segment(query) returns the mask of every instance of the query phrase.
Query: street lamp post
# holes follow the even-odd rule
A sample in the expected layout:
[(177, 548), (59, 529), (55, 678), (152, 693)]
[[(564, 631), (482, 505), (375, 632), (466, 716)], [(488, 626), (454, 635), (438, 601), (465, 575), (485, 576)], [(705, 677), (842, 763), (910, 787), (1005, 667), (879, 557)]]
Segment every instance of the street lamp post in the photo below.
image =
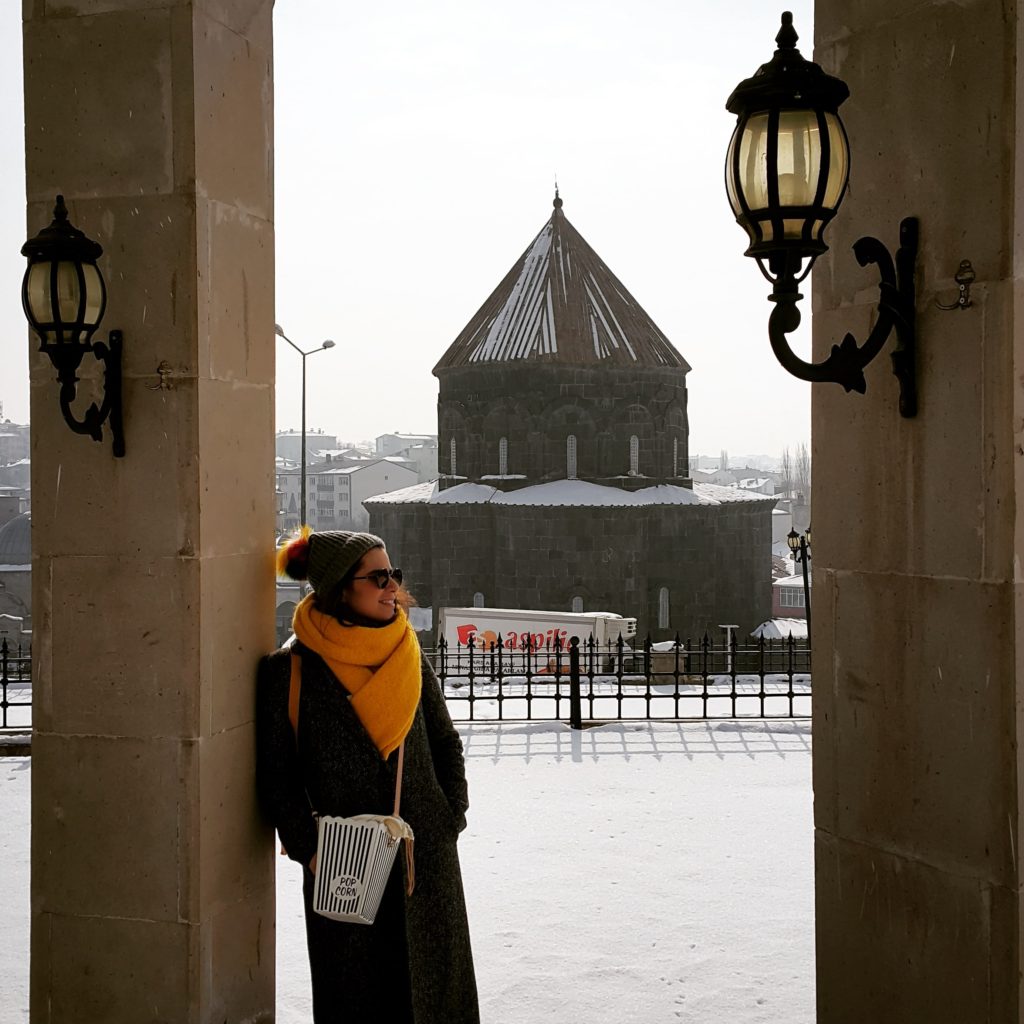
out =
[(798, 562), (802, 564), (804, 594), (805, 598), (805, 610), (807, 625), (808, 641), (810, 645), (811, 635), (811, 608), (809, 579), (810, 543), (811, 532), (810, 525), (804, 534), (798, 534), (795, 530), (791, 530), (787, 537), (787, 541), (794, 563)]
[(306, 526), (306, 461), (307, 457), (306, 450), (306, 357), (317, 352), (335, 347), (335, 342), (329, 339), (324, 341), (317, 347), (311, 350), (305, 351), (293, 342), (285, 333), (279, 324), (275, 324), (275, 334), (282, 338), (298, 352), (302, 359), (301, 437), (300, 504), (300, 527)]

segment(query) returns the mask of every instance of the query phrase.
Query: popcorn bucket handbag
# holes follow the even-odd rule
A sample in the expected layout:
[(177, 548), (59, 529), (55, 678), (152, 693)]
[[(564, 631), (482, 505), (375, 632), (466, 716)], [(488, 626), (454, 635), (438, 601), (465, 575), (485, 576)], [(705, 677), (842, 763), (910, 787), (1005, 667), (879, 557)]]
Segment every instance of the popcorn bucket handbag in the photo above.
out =
[[(393, 813), (389, 815), (365, 814), (348, 817), (320, 816), (313, 812), (318, 822), (317, 862), (313, 895), (313, 908), (316, 913), (335, 921), (364, 924), (373, 924), (401, 842), (405, 841), (407, 876), (407, 895), (411, 895), (415, 884), (412, 829), (399, 815), (404, 756), (404, 740), (399, 748)], [(297, 743), (299, 698), (301, 683), (301, 658), (293, 653), (288, 712)]]

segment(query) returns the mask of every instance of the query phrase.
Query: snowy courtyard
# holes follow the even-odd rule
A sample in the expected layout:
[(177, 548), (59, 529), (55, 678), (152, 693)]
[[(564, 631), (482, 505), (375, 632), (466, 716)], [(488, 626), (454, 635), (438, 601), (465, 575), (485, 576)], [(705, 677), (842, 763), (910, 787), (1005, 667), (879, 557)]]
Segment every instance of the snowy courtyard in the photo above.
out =
[[(473, 807), (460, 845), (484, 1024), (691, 1022), (695, 1024), (810, 1024), (814, 1019), (813, 878), (810, 721), (736, 721), (616, 724), (575, 732), (555, 722), (520, 725), (461, 724)], [(28, 1022), (29, 820), (31, 758), (0, 758), (0, 856), (5, 869), (5, 898), (0, 905), (0, 1024)], [(298, 866), (279, 857), (277, 1024), (306, 1024), (310, 1019)]]

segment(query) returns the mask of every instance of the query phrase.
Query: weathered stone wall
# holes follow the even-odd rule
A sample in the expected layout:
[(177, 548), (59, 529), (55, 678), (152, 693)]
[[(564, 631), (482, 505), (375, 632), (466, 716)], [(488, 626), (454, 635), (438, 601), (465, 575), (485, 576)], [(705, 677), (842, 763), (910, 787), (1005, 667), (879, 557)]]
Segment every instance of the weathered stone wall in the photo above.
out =
[(471, 479), (499, 473), (499, 441), (504, 436), (508, 442), (508, 474), (525, 474), (531, 483), (566, 477), (566, 438), (571, 434), (577, 437), (577, 477), (594, 481), (630, 473), (630, 437), (636, 435), (639, 443), (638, 472), (649, 479), (681, 481), (688, 474), (688, 428), (685, 374), (676, 368), (577, 367), (528, 361), (520, 363), (487, 363), (441, 371), (438, 407), (440, 464), (442, 473), (451, 474), (450, 441), (455, 438), (457, 449), (457, 475)]
[[(487, 607), (571, 609), (573, 596), (583, 597), (584, 610), (606, 610), (637, 618), (640, 636), (698, 638), (706, 631), (717, 638), (719, 624), (738, 623), (742, 636), (771, 615), (771, 589), (769, 558), (772, 502), (710, 506), (659, 506), (631, 508), (505, 506), (486, 504), (376, 504), (371, 507), (371, 530), (385, 538), (393, 562), (404, 568), (409, 585), (422, 606), (440, 607), (472, 605), (475, 592), (483, 593)], [(669, 589), (670, 626), (658, 628), (658, 600), (661, 587)]]
[[(848, 83), (852, 98), (841, 108), (851, 143), (851, 191), (829, 232), (831, 251), (814, 270), (814, 351), (819, 360), (849, 331), (865, 338), (878, 292), (872, 270), (859, 268), (849, 249), (859, 235), (876, 235), (895, 251), (902, 216), (921, 218), (917, 310), (920, 411), (915, 419), (901, 419), (887, 349), (867, 371), (867, 395), (848, 395), (835, 385), (814, 386), (814, 749), (818, 1021), (822, 1024), (1020, 1021), (1021, 838), (1020, 817), (1021, 714), (1024, 524), (1024, 334), (1020, 318), (1022, 294), (1021, 27), (1018, 5), (999, 1), (866, 3), (820, 0), (816, 5), (816, 59)], [(978, 273), (969, 310), (945, 312), (934, 305), (957, 298), (953, 275), (966, 257)]]

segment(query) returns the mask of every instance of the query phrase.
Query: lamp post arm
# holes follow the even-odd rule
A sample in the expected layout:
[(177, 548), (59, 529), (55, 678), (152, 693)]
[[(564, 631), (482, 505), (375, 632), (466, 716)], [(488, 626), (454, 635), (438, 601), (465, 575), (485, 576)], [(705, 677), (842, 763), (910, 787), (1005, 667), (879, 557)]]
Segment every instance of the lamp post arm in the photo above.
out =
[(288, 337), (282, 334), (281, 337), (302, 356), (305, 356), (306, 353)]
[(335, 346), (333, 341), (326, 341), (316, 348), (306, 351), (293, 342), (281, 329), (279, 325), (275, 325), (275, 333), (282, 338), (300, 355), (302, 362), (301, 425), (300, 491), (300, 527), (306, 525), (307, 498), (306, 481), (306, 360), (308, 356)]

